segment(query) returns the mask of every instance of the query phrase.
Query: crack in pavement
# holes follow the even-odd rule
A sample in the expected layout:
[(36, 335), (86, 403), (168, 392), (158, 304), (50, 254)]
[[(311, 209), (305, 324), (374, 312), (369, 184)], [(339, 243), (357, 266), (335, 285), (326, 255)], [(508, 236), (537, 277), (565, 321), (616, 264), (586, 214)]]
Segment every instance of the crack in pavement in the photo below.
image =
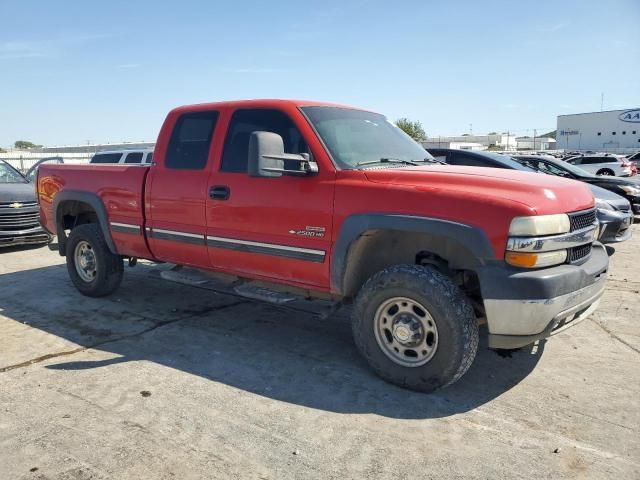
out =
[[(156, 323), (150, 327), (138, 332), (118, 337), (112, 338), (106, 340), (70, 350), (54, 353), (47, 354), (16, 364), (0, 367), (0, 373), (2, 373), (40, 363), (47, 360), (54, 358), (73, 355), (90, 349), (97, 348), (104, 345), (141, 336), (164, 326), (211, 313), (216, 312), (235, 307), (242, 304), (249, 303), (246, 301), (239, 301), (232, 303), (212, 308), (205, 311), (196, 313), (170, 320), (163, 321)], [(143, 319), (153, 321), (153, 319), (142, 316)]]
[(591, 317), (588, 317), (590, 321), (599, 327), (611, 337), (612, 339), (616, 340), (629, 348), (640, 355), (640, 349), (637, 348), (621, 338), (614, 333), (598, 321)]

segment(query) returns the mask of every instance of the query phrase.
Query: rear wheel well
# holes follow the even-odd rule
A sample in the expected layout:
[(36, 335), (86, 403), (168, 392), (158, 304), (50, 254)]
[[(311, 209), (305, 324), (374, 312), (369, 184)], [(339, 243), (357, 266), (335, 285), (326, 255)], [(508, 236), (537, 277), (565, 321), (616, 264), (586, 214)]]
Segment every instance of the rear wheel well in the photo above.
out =
[(378, 272), (393, 265), (412, 264), (428, 266), (451, 278), (471, 300), (478, 316), (484, 316), (482, 300), (478, 275), (473, 268), (478, 262), (473, 253), (454, 239), (431, 234), (388, 230), (365, 231), (350, 247), (346, 259), (346, 266), (343, 281), (343, 296), (348, 299), (354, 297), (367, 280)]
[(99, 223), (99, 218), (97, 212), (91, 205), (85, 202), (73, 200), (67, 200), (59, 204), (56, 214), (57, 222), (57, 234), (60, 254), (64, 256), (65, 252), (67, 238), (67, 232), (79, 225), (95, 223)]

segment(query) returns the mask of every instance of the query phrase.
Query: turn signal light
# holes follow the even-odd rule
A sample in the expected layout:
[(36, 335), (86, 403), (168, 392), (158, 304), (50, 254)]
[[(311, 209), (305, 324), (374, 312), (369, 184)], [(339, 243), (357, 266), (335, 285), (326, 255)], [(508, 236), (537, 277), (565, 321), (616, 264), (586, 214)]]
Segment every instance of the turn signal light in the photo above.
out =
[(537, 268), (560, 264), (565, 262), (567, 257), (567, 250), (559, 250), (557, 251), (535, 253), (521, 252), (506, 252), (505, 261), (510, 265), (523, 268)]

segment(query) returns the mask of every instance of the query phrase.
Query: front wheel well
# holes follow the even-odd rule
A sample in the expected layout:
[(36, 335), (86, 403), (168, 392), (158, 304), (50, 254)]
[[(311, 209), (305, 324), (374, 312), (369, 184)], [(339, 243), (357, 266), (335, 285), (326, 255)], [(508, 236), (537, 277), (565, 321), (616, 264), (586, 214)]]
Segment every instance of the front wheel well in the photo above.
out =
[(353, 298), (368, 279), (377, 273), (391, 266), (412, 264), (428, 266), (451, 278), (471, 299), (479, 314), (482, 306), (478, 277), (473, 267), (478, 265), (478, 259), (461, 243), (450, 237), (423, 233), (388, 230), (376, 230), (363, 233), (352, 244), (347, 252), (342, 288), (342, 294), (346, 299)]

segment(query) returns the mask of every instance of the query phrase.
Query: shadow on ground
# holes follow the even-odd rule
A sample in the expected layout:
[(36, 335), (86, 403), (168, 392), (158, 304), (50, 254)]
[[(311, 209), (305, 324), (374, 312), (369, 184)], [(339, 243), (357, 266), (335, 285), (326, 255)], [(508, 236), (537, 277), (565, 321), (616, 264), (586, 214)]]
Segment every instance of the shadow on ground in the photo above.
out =
[[(0, 315), (70, 341), (68, 352), (80, 346), (113, 353), (113, 358), (101, 361), (74, 360), (74, 355), (61, 356), (46, 368), (66, 371), (72, 381), (73, 372), (80, 369), (97, 369), (134, 361), (149, 361), (276, 400), (338, 413), (372, 413), (395, 418), (424, 418), (445, 417), (473, 409), (490, 401), (515, 386), (533, 370), (542, 355), (544, 342), (503, 357), (489, 350), (483, 340), (474, 365), (460, 381), (445, 390), (429, 395), (415, 393), (387, 384), (372, 373), (357, 352), (352, 341), (348, 316), (343, 312), (323, 321), (315, 315), (242, 299), (165, 281), (153, 274), (153, 267), (141, 266), (126, 271), (125, 280), (119, 291), (110, 297), (95, 300), (82, 296), (70, 285), (64, 265), (60, 265), (0, 275)], [(25, 341), (24, 349), (34, 349), (31, 361), (60, 351), (38, 351), (38, 346), (26, 345), (30, 338), (28, 334), (14, 341)], [(0, 372), (18, 368), (22, 362), (0, 357)]]

